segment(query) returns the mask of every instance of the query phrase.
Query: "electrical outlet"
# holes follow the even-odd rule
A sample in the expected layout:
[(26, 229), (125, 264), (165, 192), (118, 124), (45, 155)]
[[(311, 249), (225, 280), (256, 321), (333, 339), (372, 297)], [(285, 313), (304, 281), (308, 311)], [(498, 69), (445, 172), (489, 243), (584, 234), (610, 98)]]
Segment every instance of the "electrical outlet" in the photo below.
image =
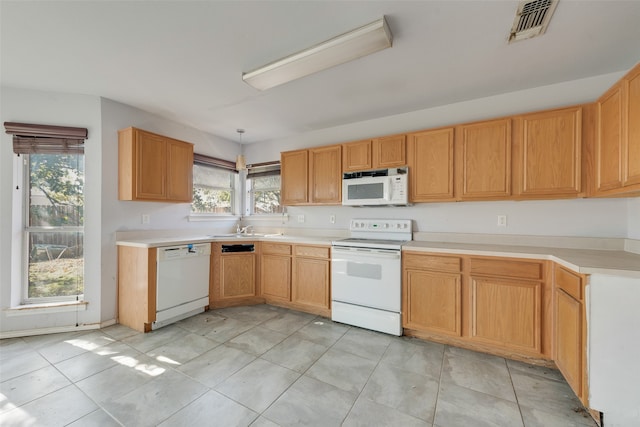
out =
[(497, 226), (502, 227), (506, 227), (507, 225), (507, 216), (505, 215), (498, 215), (497, 220)]
[(148, 214), (142, 214), (142, 216), (141, 220), (142, 224), (149, 224), (150, 222), (150, 215)]
[(305, 222), (305, 218), (304, 214), (299, 214), (297, 217), (298, 224), (299, 223), (303, 223)]
[(333, 214), (332, 213), (329, 217), (329, 221), (331, 224), (335, 224), (336, 218), (337, 217)]

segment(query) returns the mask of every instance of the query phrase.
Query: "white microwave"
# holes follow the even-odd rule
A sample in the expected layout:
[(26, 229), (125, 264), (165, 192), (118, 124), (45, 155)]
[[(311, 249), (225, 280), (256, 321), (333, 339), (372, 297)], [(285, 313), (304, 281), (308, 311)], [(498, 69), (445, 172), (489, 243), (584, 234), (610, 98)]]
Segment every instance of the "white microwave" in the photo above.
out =
[(378, 206), (387, 205), (394, 205), (399, 206), (408, 204), (408, 167), (354, 172), (348, 172), (343, 174), (342, 187), (342, 205), (359, 206), (374, 205)]

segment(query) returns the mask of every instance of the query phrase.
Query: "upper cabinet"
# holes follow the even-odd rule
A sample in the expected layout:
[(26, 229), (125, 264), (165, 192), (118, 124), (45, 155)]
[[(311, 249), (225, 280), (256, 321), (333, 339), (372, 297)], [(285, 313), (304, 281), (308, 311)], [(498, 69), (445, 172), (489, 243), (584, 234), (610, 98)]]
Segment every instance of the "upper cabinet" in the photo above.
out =
[(582, 190), (581, 180), (582, 142), (582, 106), (564, 109), (547, 111), (519, 116), (514, 119), (514, 146), (513, 171), (514, 193), (524, 198), (577, 197)]
[(445, 128), (414, 133), (407, 135), (407, 163), (409, 167), (409, 182), (410, 202), (449, 201), (454, 199), (454, 128)]
[(119, 200), (128, 200), (172, 202), (192, 202), (192, 192), (193, 144), (166, 137), (131, 127), (119, 131)]
[(640, 63), (604, 94), (597, 102), (597, 112), (595, 158), (595, 182), (594, 195), (603, 196), (640, 191)]
[(342, 145), (343, 155), (343, 171), (358, 171), (370, 169), (379, 169), (403, 166), (407, 165), (406, 150), (406, 136), (404, 134), (377, 138), (370, 140), (357, 141), (348, 143)]
[(511, 194), (511, 118), (487, 121), (458, 126), (456, 130), (456, 143), (457, 147), (456, 162), (456, 179), (458, 187), (458, 196), (461, 200), (504, 199), (509, 198)]
[(342, 174), (342, 149), (340, 145), (303, 150), (299, 150), (281, 153), (282, 205), (333, 204), (340, 204), (342, 200), (341, 196)]

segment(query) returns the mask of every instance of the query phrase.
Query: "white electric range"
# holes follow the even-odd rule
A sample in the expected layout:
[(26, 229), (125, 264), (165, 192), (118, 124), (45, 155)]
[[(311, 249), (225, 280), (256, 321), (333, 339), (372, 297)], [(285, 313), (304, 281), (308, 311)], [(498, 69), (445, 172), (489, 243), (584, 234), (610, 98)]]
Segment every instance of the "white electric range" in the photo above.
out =
[(383, 219), (352, 219), (350, 223), (350, 238), (333, 241), (331, 255), (332, 279), (331, 283), (332, 309), (332, 320), (343, 323), (400, 336), (402, 332), (401, 315), (401, 246), (412, 239), (411, 220)]

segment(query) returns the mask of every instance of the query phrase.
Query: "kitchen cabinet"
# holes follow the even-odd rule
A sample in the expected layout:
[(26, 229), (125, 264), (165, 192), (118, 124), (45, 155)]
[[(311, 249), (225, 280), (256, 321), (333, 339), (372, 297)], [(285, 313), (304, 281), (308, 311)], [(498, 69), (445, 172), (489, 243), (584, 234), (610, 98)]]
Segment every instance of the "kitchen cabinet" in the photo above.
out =
[(462, 286), (461, 261), (460, 257), (454, 257), (409, 253), (405, 253), (403, 257), (403, 327), (427, 332), (431, 332), (459, 337), (462, 333), (461, 325), (462, 319), (461, 304)]
[(341, 204), (342, 170), (342, 149), (341, 145), (336, 145), (281, 153), (282, 205)]
[(329, 317), (330, 315), (330, 247), (322, 245), (293, 245), (294, 255), (292, 273), (292, 299), (293, 307), (300, 307), (302, 310)]
[(404, 166), (407, 164), (406, 155), (406, 136), (403, 134), (376, 138), (369, 140), (358, 141), (342, 144), (343, 154), (343, 172), (373, 169), (380, 169)]
[(177, 140), (135, 128), (131, 127), (119, 131), (118, 172), (118, 178), (119, 200), (175, 202), (187, 203), (192, 201), (192, 192), (193, 144)]
[(543, 263), (535, 261), (477, 258), (470, 258), (470, 340), (485, 343), (508, 350), (535, 355), (542, 355), (542, 305), (544, 269)]
[(597, 102), (597, 132), (595, 154), (595, 195), (605, 196), (632, 192), (636, 193), (640, 192), (640, 124), (637, 118), (640, 117), (640, 63), (606, 92)]
[(467, 124), (456, 127), (456, 180), (458, 187), (457, 196), (462, 200), (481, 200), (506, 199), (511, 196), (511, 151), (512, 147), (511, 118)]
[(307, 204), (309, 199), (308, 194), (308, 162), (309, 154), (307, 149), (281, 153), (281, 190), (282, 204), (286, 206), (302, 204)]
[(514, 193), (521, 198), (530, 199), (564, 197), (562, 198), (576, 197), (582, 193), (582, 106), (541, 112), (519, 116), (514, 119), (514, 156), (513, 163)]
[[(210, 306), (216, 308), (237, 305), (263, 303), (264, 299), (258, 296), (259, 283), (255, 280), (259, 275), (257, 269), (255, 252), (222, 252), (222, 244), (238, 244), (237, 240), (232, 242), (212, 242), (212, 258), (210, 276)], [(243, 240), (241, 244), (255, 244), (258, 248), (258, 243)]]
[(152, 328), (152, 324), (156, 319), (156, 293), (157, 273), (156, 266), (157, 248), (145, 248), (125, 246), (117, 246), (118, 280), (118, 323), (124, 325), (141, 332), (149, 332)]
[(557, 264), (554, 267), (555, 295), (555, 317), (554, 328), (555, 360), (557, 366), (578, 398), (587, 406), (586, 337), (586, 313), (584, 303), (584, 285), (587, 277), (575, 273)]
[(292, 247), (290, 244), (263, 242), (261, 250), (261, 287), (262, 295), (269, 303), (271, 300), (282, 301), (291, 301), (291, 281), (292, 259)]
[(407, 162), (409, 169), (409, 202), (446, 201), (454, 200), (454, 128), (450, 127), (408, 134), (407, 139)]

